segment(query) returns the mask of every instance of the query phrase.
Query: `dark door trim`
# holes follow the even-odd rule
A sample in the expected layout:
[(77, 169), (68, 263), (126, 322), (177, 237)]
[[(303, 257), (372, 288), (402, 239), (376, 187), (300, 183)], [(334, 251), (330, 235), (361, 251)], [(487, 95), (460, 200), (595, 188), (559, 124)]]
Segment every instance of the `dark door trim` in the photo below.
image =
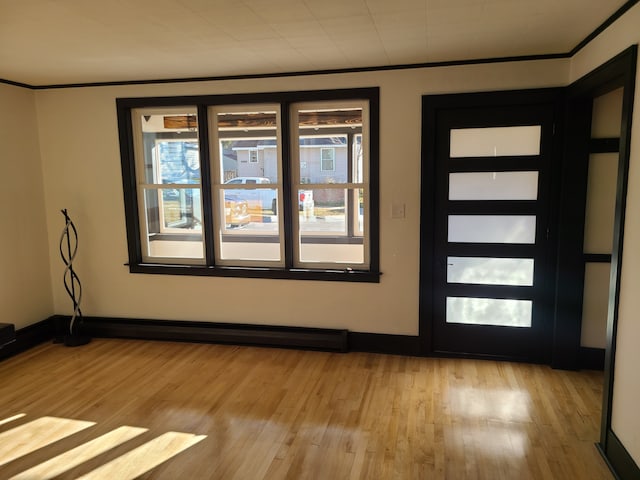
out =
[[(605, 357), (605, 372), (601, 429), (601, 437), (598, 446), (610, 465), (621, 478), (637, 478), (638, 467), (633, 468), (629, 462), (622, 460), (630, 458), (620, 442), (611, 440), (616, 438), (611, 426), (618, 314), (624, 233), (624, 229), (631, 137), (631, 129), (634, 101), (636, 70), (638, 47), (634, 44), (618, 55), (572, 84), (568, 88), (568, 109), (567, 114), (569, 119), (575, 117), (586, 103), (591, 103), (594, 98), (620, 87), (624, 87), (621, 129), (619, 148), (619, 160), (614, 229), (613, 249), (612, 253), (607, 328), (607, 345)], [(579, 298), (569, 298), (565, 301), (582, 301), (582, 292)], [(567, 138), (568, 142), (576, 139)]]
[[(637, 47), (633, 46), (567, 87), (565, 114), (566, 131), (564, 137), (563, 169), (561, 179), (559, 213), (558, 271), (555, 312), (555, 330), (559, 341), (554, 344), (552, 367), (577, 370), (580, 366), (579, 359), (584, 277), (584, 256), (582, 252), (584, 236), (584, 213), (586, 206), (586, 191), (589, 157), (593, 152), (591, 136), (592, 99), (624, 86), (623, 111), (621, 137), (618, 144), (619, 158), (611, 284), (609, 304), (609, 323), (613, 317), (617, 324), (617, 308), (621, 261), (629, 156), (631, 115), (632, 111)], [(609, 344), (610, 324), (607, 335)]]

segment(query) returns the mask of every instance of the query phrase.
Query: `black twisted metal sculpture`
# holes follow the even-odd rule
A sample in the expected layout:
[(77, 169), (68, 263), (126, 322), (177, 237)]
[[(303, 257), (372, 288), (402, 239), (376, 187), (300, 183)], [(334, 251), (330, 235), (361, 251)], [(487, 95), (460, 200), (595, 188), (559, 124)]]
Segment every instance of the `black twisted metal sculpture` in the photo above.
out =
[[(80, 308), (80, 304), (82, 299), (82, 286), (78, 277), (73, 268), (73, 262), (78, 250), (78, 237), (76, 227), (70, 218), (66, 209), (61, 211), (65, 218), (65, 224), (60, 239), (59, 248), (62, 259), (65, 265), (63, 277), (64, 285), (66, 291), (73, 303), (74, 310), (70, 320), (68, 333), (64, 337), (64, 343), (68, 346), (77, 346), (86, 344), (90, 341), (90, 337), (82, 332), (82, 312)], [(62, 246), (66, 246), (66, 256), (64, 250)], [(73, 237), (70, 234), (71, 230)]]

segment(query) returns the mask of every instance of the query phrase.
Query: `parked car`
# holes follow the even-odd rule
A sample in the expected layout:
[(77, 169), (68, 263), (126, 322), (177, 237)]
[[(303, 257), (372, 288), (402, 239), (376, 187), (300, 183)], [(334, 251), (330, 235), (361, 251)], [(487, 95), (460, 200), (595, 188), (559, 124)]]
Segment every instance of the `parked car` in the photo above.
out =
[[(277, 190), (268, 188), (257, 188), (255, 189), (243, 189), (231, 190), (235, 195), (247, 201), (250, 209), (271, 210), (275, 216), (277, 213)], [(271, 183), (269, 179), (265, 177), (236, 177), (225, 182), (225, 185), (263, 185)]]
[[(269, 188), (243, 189), (231, 190), (236, 194), (247, 201), (251, 209), (271, 210), (275, 216), (278, 210), (277, 203), (277, 190), (275, 184), (273, 189)], [(264, 185), (271, 184), (271, 181), (265, 177), (236, 177), (225, 182), (225, 185)], [(299, 210), (313, 214), (314, 205), (313, 194), (313, 190), (304, 190), (299, 192)]]

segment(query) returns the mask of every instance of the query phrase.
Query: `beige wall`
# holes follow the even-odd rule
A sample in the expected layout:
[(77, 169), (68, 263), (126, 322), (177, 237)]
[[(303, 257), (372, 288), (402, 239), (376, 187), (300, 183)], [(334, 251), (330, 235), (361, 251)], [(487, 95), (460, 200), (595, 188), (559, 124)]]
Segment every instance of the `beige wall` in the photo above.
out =
[[(636, 462), (640, 465), (640, 416), (637, 412), (640, 401), (640, 376), (637, 371), (640, 360), (640, 319), (637, 314), (640, 310), (640, 296), (638, 292), (640, 285), (640, 204), (640, 78), (636, 77), (635, 104), (633, 119), (629, 179), (628, 187), (623, 261), (618, 324), (614, 390), (612, 413), (612, 428)], [(631, 45), (640, 43), (640, 3), (634, 7), (574, 57), (571, 63), (571, 81), (576, 80)]]
[[(162, 85), (104, 87), (37, 91), (36, 98), (46, 191), (49, 244), (55, 245), (61, 223), (59, 208), (67, 207), (78, 225), (80, 237), (77, 270), (84, 286), (83, 311), (86, 315), (275, 324), (349, 329), (353, 331), (413, 335), (418, 333), (420, 161), (421, 94), (434, 93), (495, 90), (565, 85), (568, 80), (568, 59), (428, 69), (304, 77)], [(201, 94), (365, 87), (381, 86), (381, 161), (380, 262), (383, 275), (380, 284), (360, 284), (308, 281), (143, 275), (127, 273), (127, 250), (115, 103), (115, 97)], [(57, 257), (52, 253), (51, 266), (55, 313), (70, 313), (70, 305), (58, 279), (62, 269)], [(406, 219), (391, 219), (391, 203), (406, 204)]]
[(37, 131), (34, 95), (32, 91), (17, 87), (0, 84), (0, 224), (2, 233), (0, 237), (0, 300), (1, 310), (0, 323), (14, 323), (17, 329), (44, 319), (53, 314), (53, 309), (49, 270), (49, 249), (44, 208), (43, 182)]

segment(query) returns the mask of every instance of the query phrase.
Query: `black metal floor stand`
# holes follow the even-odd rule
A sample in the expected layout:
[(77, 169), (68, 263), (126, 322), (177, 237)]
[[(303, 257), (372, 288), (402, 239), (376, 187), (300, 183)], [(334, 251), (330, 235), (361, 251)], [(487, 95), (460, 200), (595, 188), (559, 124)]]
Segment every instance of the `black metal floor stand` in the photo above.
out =
[[(89, 335), (84, 330), (80, 305), (82, 297), (82, 286), (78, 277), (73, 268), (73, 261), (76, 255), (78, 247), (78, 239), (76, 227), (69, 217), (66, 208), (62, 212), (65, 218), (65, 226), (62, 232), (59, 246), (61, 257), (65, 265), (65, 269), (63, 277), (65, 289), (73, 303), (74, 310), (69, 325), (69, 329), (64, 338), (64, 345), (71, 347), (80, 346), (89, 343), (91, 339)], [(63, 247), (66, 245), (66, 253)], [(73, 238), (69, 234), (73, 233)]]

